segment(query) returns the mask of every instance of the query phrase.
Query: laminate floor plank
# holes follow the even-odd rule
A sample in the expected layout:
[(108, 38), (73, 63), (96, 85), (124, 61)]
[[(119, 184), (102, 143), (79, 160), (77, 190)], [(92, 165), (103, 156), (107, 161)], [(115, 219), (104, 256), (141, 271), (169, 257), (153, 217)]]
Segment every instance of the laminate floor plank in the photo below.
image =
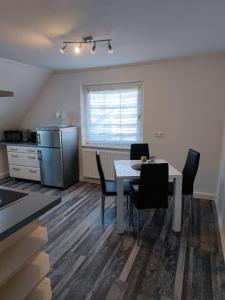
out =
[[(140, 215), (140, 247), (137, 247), (135, 230), (136, 226), (136, 216), (134, 211), (134, 228), (128, 226), (128, 215), (125, 204), (126, 229), (124, 235), (118, 235), (116, 229), (116, 219), (115, 197), (106, 197), (105, 218), (105, 225), (101, 225), (101, 189), (99, 184), (79, 182), (64, 190), (45, 186), (36, 182), (7, 178), (0, 181), (0, 185), (23, 190), (25, 192), (36, 192), (48, 195), (58, 195), (62, 197), (62, 202), (40, 218), (42, 225), (47, 227), (49, 235), (49, 241), (45, 248), (50, 257), (52, 265), (49, 275), (53, 292), (53, 299), (66, 300), (166, 300), (225, 300), (225, 269), (215, 204), (212, 200), (193, 199), (193, 221), (190, 212), (190, 198), (184, 198), (184, 209), (182, 219), (182, 230), (179, 234), (172, 231), (172, 215), (173, 199), (170, 197), (168, 213), (168, 231), (166, 235), (164, 220), (164, 211), (154, 210)], [(179, 290), (177, 295), (174, 290)]]

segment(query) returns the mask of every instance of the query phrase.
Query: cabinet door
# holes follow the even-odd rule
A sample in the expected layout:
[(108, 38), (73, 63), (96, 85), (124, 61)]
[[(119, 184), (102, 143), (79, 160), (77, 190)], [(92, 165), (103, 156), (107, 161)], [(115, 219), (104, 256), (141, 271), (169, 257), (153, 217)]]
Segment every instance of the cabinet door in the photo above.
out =
[(21, 153), (12, 152), (8, 152), (8, 161), (10, 165), (17, 165), (24, 166), (39, 167), (39, 163), (38, 156), (37, 154)]
[(18, 145), (7, 145), (7, 151), (10, 152), (15, 152), (28, 153), (33, 154), (37, 153), (38, 150), (37, 147), (26, 147)]
[(24, 179), (38, 181), (40, 181), (40, 170), (39, 168), (27, 167), (23, 166), (9, 165), (9, 167), (10, 177)]

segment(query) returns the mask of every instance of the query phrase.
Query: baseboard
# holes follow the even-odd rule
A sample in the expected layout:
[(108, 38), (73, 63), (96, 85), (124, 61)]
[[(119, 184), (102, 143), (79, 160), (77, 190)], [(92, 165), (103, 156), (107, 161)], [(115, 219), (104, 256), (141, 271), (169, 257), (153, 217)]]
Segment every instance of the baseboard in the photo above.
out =
[(225, 234), (223, 229), (221, 215), (220, 216), (220, 211), (219, 211), (217, 203), (216, 202), (216, 207), (218, 222), (219, 226), (220, 240), (221, 238), (222, 249), (224, 261), (225, 261)]
[(204, 199), (209, 200), (213, 200), (215, 201), (217, 197), (217, 195), (215, 194), (200, 192), (194, 192), (194, 198)]
[(79, 180), (80, 178), (80, 181), (92, 183), (100, 184), (100, 180), (99, 179), (95, 179), (86, 177), (80, 176)]
[[(194, 192), (194, 197), (197, 198), (202, 199), (211, 200), (215, 201), (217, 197), (217, 195), (215, 194), (200, 192)], [(80, 181), (82, 181), (86, 182), (99, 184), (100, 182), (100, 180), (98, 179), (94, 179), (86, 177), (80, 176)]]
[(0, 173), (0, 179), (3, 179), (9, 177), (9, 172), (8, 171), (6, 172)]

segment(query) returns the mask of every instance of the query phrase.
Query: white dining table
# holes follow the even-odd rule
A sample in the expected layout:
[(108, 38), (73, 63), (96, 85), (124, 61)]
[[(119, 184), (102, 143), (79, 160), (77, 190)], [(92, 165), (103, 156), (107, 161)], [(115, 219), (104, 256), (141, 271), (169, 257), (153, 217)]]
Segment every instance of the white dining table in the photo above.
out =
[[(130, 180), (139, 179), (140, 175), (140, 171), (132, 169), (132, 165), (139, 163), (141, 161), (129, 160), (114, 160), (115, 175), (117, 184), (117, 233), (123, 233), (125, 228), (124, 219), (124, 195), (123, 186), (125, 180)], [(181, 231), (181, 224), (182, 202), (182, 173), (179, 171), (166, 161), (162, 159), (157, 159), (152, 163), (168, 163), (169, 167), (169, 182), (174, 182), (174, 193), (173, 216), (173, 229), (176, 233)]]

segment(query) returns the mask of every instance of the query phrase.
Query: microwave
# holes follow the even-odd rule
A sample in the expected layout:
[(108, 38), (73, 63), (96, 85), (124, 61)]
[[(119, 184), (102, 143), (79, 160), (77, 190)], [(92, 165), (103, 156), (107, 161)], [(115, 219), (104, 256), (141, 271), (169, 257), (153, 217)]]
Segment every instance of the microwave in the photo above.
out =
[(30, 140), (31, 134), (30, 130), (8, 130), (4, 131), (4, 137), (6, 142), (19, 143), (25, 142), (29, 142)]

